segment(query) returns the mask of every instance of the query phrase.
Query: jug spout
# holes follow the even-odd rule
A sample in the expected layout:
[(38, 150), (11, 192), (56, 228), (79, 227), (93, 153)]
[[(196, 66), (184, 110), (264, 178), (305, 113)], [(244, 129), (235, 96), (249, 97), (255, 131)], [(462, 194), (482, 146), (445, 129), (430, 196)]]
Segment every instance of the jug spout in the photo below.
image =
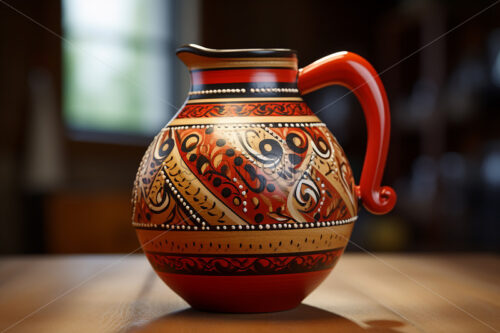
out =
[(192, 85), (189, 94), (189, 99), (203, 99), (221, 97), (230, 98), (249, 97), (275, 97), (285, 95), (289, 97), (301, 97), (297, 88), (298, 65), (295, 51), (288, 49), (227, 49), (223, 50), (209, 49), (194, 44), (190, 44), (177, 49), (177, 55), (184, 63), (190, 71)]
[(297, 60), (296, 51), (289, 49), (282, 49), (278, 48), (272, 49), (213, 49), (207, 48), (194, 44), (187, 44), (177, 49), (176, 54), (190, 70), (237, 67), (242, 68), (248, 67), (265, 66), (284, 68), (293, 68), (297, 71)]

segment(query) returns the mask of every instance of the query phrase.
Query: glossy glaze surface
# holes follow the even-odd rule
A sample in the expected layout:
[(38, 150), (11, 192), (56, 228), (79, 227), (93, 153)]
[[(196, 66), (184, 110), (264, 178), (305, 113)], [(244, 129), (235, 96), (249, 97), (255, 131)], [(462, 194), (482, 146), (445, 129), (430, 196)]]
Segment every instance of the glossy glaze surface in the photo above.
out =
[[(277, 311), (294, 307), (328, 275), (347, 245), (358, 210), (358, 193), (365, 193), (363, 179), (376, 192), (387, 150), (367, 154), (367, 160), (378, 154), (379, 163), (373, 175), (363, 172), (361, 190), (357, 191), (348, 160), (334, 136), (304, 102), (299, 91), (306, 92), (330, 83), (338, 74), (325, 76), (324, 71), (339, 72), (328, 67), (331, 59), (304, 69), (299, 76), (295, 53), (289, 50), (212, 51), (189, 46), (178, 50), (178, 55), (190, 69), (192, 85), (188, 100), (173, 120), (157, 135), (145, 154), (138, 171), (133, 191), (133, 222), (146, 255), (155, 269), (165, 282), (194, 307), (218, 311), (255, 312)], [(373, 89), (360, 95), (361, 100), (367, 98), (369, 130), (376, 130), (385, 115), (384, 104), (373, 104)], [(380, 214), (380, 204), (386, 209), (384, 188), (368, 205)], [(389, 126), (379, 129), (379, 135), (384, 139)], [(387, 145), (388, 141), (378, 138), (382, 145)], [(369, 140), (374, 143), (377, 138), (369, 135)], [(211, 289), (202, 288), (209, 282)], [(378, 96), (386, 97), (382, 89)], [(214, 290), (220, 297), (214, 300)], [(357, 79), (345, 84), (355, 84)]]

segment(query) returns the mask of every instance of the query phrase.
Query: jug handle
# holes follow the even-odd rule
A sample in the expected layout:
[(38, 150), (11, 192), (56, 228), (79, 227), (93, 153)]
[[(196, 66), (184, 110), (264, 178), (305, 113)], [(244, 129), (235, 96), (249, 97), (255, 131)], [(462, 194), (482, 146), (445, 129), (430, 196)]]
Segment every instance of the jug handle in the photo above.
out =
[(366, 209), (375, 214), (385, 214), (392, 210), (396, 202), (396, 192), (390, 187), (381, 185), (388, 149), (390, 137), (390, 118), (389, 107), (385, 90), (378, 75), (372, 66), (363, 58), (356, 54), (344, 51), (327, 56), (299, 70), (298, 81), (298, 87), (301, 94), (306, 94), (327, 86), (338, 84), (350, 89), (357, 97), (364, 111), (367, 128), (367, 148), (363, 167), (360, 182), (355, 188), (357, 195)]

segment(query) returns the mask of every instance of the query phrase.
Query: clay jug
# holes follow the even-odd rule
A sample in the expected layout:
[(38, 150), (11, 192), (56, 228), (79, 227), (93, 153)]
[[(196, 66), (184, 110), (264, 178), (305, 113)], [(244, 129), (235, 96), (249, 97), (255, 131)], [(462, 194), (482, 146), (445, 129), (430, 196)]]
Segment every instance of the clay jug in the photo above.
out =
[[(195, 309), (228, 312), (269, 312), (294, 308), (327, 277), (346, 247), (358, 214), (358, 199), (371, 213), (382, 214), (391, 210), (396, 202), (395, 191), (380, 185), (387, 155), (390, 132), (390, 115), (385, 91), (373, 67), (360, 56), (347, 52), (335, 53), (299, 70), (295, 51), (285, 49), (212, 50), (195, 45), (188, 45), (177, 49), (177, 55), (190, 70), (192, 85), (186, 101), (177, 114), (157, 135), (147, 150), (139, 167), (133, 190), (133, 223), (144, 252), (154, 269), (164, 282)], [(351, 89), (358, 98), (364, 110), (368, 133), (366, 155), (359, 185), (355, 184), (349, 163), (337, 140), (303, 100), (302, 95), (332, 84), (339, 84)]]

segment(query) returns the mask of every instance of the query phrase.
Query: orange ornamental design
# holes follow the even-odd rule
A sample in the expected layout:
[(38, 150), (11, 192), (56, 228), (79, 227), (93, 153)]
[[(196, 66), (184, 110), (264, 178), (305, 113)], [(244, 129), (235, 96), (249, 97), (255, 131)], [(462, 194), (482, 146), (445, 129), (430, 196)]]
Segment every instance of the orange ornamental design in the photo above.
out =
[(302, 102), (269, 102), (267, 103), (238, 103), (224, 104), (220, 103), (216, 104), (190, 104), (185, 106), (177, 117), (177, 119), (188, 118), (215, 117), (236, 117), (259, 116), (298, 116), (313, 115), (312, 111)]
[(322, 123), (306, 124), (278, 124), (191, 125), (178, 127), (168, 126), (155, 140), (145, 157), (137, 177), (135, 199), (138, 203), (134, 213), (134, 221), (138, 224), (195, 226), (199, 228), (210, 227), (217, 229), (233, 225), (252, 225), (309, 223), (345, 220), (354, 217), (357, 211), (352, 174), (341, 148)]
[[(135, 180), (133, 194), (133, 223), (146, 255), (157, 272), (168, 285), (194, 307), (216, 311), (261, 312), (282, 310), (296, 306), (331, 270), (346, 246), (358, 211), (357, 201), (360, 197), (371, 212), (383, 213), (391, 209), (395, 202), (395, 195), (391, 188), (379, 186), (387, 153), (389, 124), (385, 93), (379, 80), (369, 90), (360, 88), (357, 94), (364, 105), (369, 131), (368, 150), (360, 186), (355, 185), (349, 162), (336, 139), (303, 101), (300, 92), (307, 92), (337, 81), (334, 68), (325, 74), (321, 69), (334, 63), (343, 64), (353, 57), (368, 71), (372, 80), (377, 80), (371, 67), (359, 57), (348, 53), (343, 57), (322, 61), (327, 65), (313, 64), (298, 75), (296, 53), (285, 49), (239, 50), (211, 50), (191, 45), (179, 49), (178, 55), (191, 70), (192, 86), (187, 102), (174, 119), (156, 136), (143, 157)], [(349, 86), (363, 79), (354, 69), (342, 82)], [(210, 282), (211, 291), (198, 287)], [(244, 288), (252, 288), (251, 296)], [(215, 291), (218, 296), (216, 301), (212, 296)]]

